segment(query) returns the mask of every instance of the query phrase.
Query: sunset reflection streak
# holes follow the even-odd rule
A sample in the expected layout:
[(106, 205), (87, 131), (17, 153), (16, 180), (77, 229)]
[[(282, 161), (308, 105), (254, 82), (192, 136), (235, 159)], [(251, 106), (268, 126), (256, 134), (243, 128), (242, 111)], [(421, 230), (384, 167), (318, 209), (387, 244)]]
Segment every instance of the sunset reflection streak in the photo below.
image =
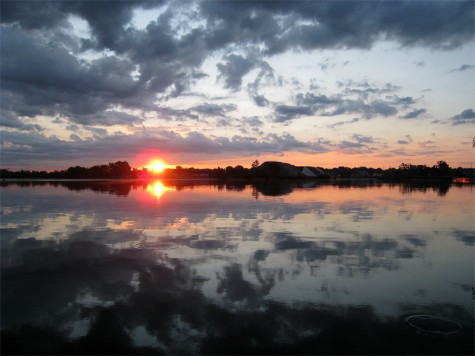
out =
[(146, 191), (153, 195), (155, 198), (160, 199), (165, 192), (175, 190), (174, 188), (167, 186), (165, 186), (162, 182), (158, 180), (153, 182), (146, 187)]

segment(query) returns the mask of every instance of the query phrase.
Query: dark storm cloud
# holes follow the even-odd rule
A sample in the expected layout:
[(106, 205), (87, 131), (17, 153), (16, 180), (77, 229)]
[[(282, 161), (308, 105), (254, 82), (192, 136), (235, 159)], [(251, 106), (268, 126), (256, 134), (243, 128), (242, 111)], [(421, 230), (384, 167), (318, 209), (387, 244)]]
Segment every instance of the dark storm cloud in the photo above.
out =
[[(194, 51), (200, 41), (193, 41), (193, 33), (184, 36), (178, 41), (171, 35), (170, 18), (152, 23), (146, 30), (141, 32), (134, 30), (125, 31), (123, 26), (130, 21), (133, 7), (138, 5), (131, 2), (89, 2), (58, 2), (46, 3), (55, 14), (61, 9), (65, 18), (70, 14), (81, 16), (89, 22), (93, 32), (93, 37), (83, 41), (83, 47), (87, 41), (89, 47), (114, 49), (120, 56), (112, 54), (88, 62), (80, 59), (72, 52), (69, 44), (50, 40), (39, 31), (27, 31), (17, 26), (2, 26), (2, 85), (8, 100), (2, 100), (2, 106), (19, 116), (54, 115), (62, 115), (78, 123), (97, 124), (124, 124), (122, 117), (115, 122), (104, 112), (119, 105), (125, 108), (152, 110), (156, 108), (154, 104), (156, 94), (168, 91), (170, 96), (175, 96), (187, 89), (192, 82), (200, 78), (203, 74), (193, 68), (182, 65), (201, 61), (205, 58), (201, 51)], [(20, 25), (29, 20), (28, 14), (19, 10), (15, 12), (15, 6), (8, 3), (7, 19)], [(140, 123), (142, 119), (129, 115), (129, 124)], [(106, 16), (100, 11), (103, 6), (110, 6)], [(37, 23), (35, 27), (44, 27), (49, 25)], [(134, 71), (138, 72), (138, 78), (131, 77)], [(13, 21), (14, 13), (18, 13), (18, 19)], [(59, 27), (54, 29), (57, 33), (64, 30)], [(23, 2), (22, 9), (31, 2)], [(190, 43), (198, 43), (190, 49)], [(92, 11), (97, 3), (97, 12)], [(158, 3), (148, 1), (148, 5)], [(106, 116), (108, 120), (101, 121)], [(51, 29), (46, 35), (51, 34)]]
[[(0, 73), (1, 77), (1, 125), (8, 130), (2, 134), (2, 164), (12, 165), (24, 163), (25, 149), (30, 151), (32, 160), (54, 159), (59, 151), (66, 165), (72, 160), (96, 159), (99, 154), (106, 159), (128, 157), (146, 147), (161, 147), (172, 152), (208, 155), (226, 153), (279, 153), (289, 150), (304, 152), (325, 152), (327, 148), (318, 142), (302, 142), (289, 135), (268, 135), (258, 139), (242, 136), (230, 138), (205, 136), (196, 132), (183, 136), (165, 130), (156, 135), (140, 133), (129, 136), (118, 134), (108, 136), (105, 130), (94, 126), (128, 125), (131, 129), (143, 123), (148, 114), (156, 114), (161, 121), (216, 118), (219, 126), (234, 125), (227, 115), (237, 109), (233, 104), (210, 104), (211, 99), (204, 99), (201, 104), (186, 108), (167, 108), (159, 104), (171, 98), (190, 93), (193, 83), (208, 75), (200, 69), (207, 58), (222, 57), (217, 69), (221, 85), (232, 91), (242, 90), (243, 83), (250, 81), (245, 89), (255, 105), (272, 107), (275, 121), (284, 124), (299, 117), (353, 115), (360, 117), (335, 124), (351, 123), (364, 119), (397, 115), (400, 111), (417, 117), (422, 114), (412, 107), (418, 100), (412, 97), (400, 98), (394, 95), (399, 88), (391, 84), (380, 86), (365, 82), (342, 83), (340, 94), (333, 95), (316, 91), (296, 95), (293, 102), (274, 103), (269, 93), (260, 92), (264, 84), (278, 85), (284, 81), (266, 61), (266, 57), (290, 51), (351, 48), (369, 49), (379, 40), (394, 41), (403, 47), (419, 46), (435, 49), (449, 49), (459, 47), (473, 39), (474, 1), (187, 1), (1, 1)], [(79, 131), (68, 132), (71, 142), (41, 134), (43, 120), (34, 120), (38, 116), (51, 117), (51, 122), (66, 126), (78, 125)], [(160, 8), (156, 19), (141, 30), (132, 23), (135, 9)], [(473, 123), (473, 109), (468, 109), (449, 120), (454, 125)], [(264, 125), (261, 117), (240, 120), (242, 130), (249, 128), (255, 133)], [(71, 17), (85, 20), (90, 32), (74, 33)], [(367, 149), (367, 143), (354, 138), (342, 143), (341, 147)], [(89, 131), (95, 137), (80, 141), (82, 130)], [(471, 69), (473, 65), (465, 64), (456, 70), (463, 71)]]
[(202, 13), (208, 18), (210, 33), (208, 40), (210, 46), (221, 47), (231, 43), (262, 43), (265, 47), (265, 53), (276, 54), (292, 48), (312, 49), (321, 48), (369, 48), (377, 40), (383, 38), (396, 41), (405, 47), (418, 45), (434, 48), (454, 48), (473, 38), (474, 5), (472, 1), (453, 2), (447, 1), (337, 1), (333, 2), (309, 1), (292, 2), (288, 1), (204, 1), (200, 3)]
[(120, 44), (121, 38), (126, 31), (125, 26), (131, 21), (133, 14), (133, 9), (140, 7), (159, 7), (163, 1), (115, 1), (67, 1), (61, 3), (65, 10), (83, 18), (87, 21), (92, 30), (96, 47), (103, 48), (116, 49)]
[[(243, 49), (245, 54), (227, 53), (217, 67), (227, 89), (239, 90), (244, 76), (255, 68), (270, 76), (272, 70), (262, 57), (294, 49), (343, 48), (369, 48), (379, 39), (395, 40), (403, 46), (423, 46), (431, 48), (456, 48), (473, 38), (474, 1), (399, 1), (379, 2), (371, 1), (331, 2), (309, 1), (206, 1), (187, 3), (170, 1), (2, 1), (2, 92), (2, 107), (15, 116), (61, 115), (79, 123), (114, 125), (114, 120), (104, 118), (104, 112), (118, 106), (154, 111), (155, 94), (163, 94), (165, 98), (179, 95), (188, 90), (191, 84), (205, 74), (197, 70), (208, 56), (219, 50)], [(132, 22), (134, 10), (142, 8), (162, 8), (162, 13), (143, 30), (134, 28)], [(71, 27), (69, 21), (71, 14), (85, 20), (90, 27), (91, 38), (80, 38), (68, 33)], [(109, 56), (87, 63), (76, 56), (82, 50), (109, 51)], [(394, 110), (383, 103), (373, 102), (368, 109), (372, 112), (384, 116), (394, 114)], [(249, 90), (251, 97), (258, 106), (268, 105), (269, 101), (254, 87)], [(347, 103), (327, 115), (345, 112), (361, 112), (356, 103)], [(306, 115), (313, 110), (298, 108), (280, 117), (284, 121), (301, 112)], [(141, 118), (130, 115), (131, 124), (141, 123)], [(371, 88), (361, 89), (360, 95), (371, 93)], [(96, 115), (97, 119), (85, 119), (85, 115)], [(134, 70), (139, 74), (135, 80), (131, 74)], [(469, 69), (466, 64), (458, 70)], [(119, 117), (117, 124), (124, 123)]]
[(2, 110), (1, 114), (0, 123), (0, 127), (4, 127), (8, 128), (17, 129), (23, 131), (41, 131), (44, 129), (40, 125), (34, 124), (28, 124), (19, 118), (11, 111), (6, 110)]
[(1, 6), (1, 11), (2, 23), (18, 23), (21, 27), (29, 29), (38, 29), (55, 27), (63, 21), (66, 15), (63, 10), (61, 2), (47, 1), (2, 1)]
[(70, 15), (76, 15), (86, 20), (91, 28), (94, 36), (94, 40), (98, 47), (107, 48), (114, 48), (118, 40), (125, 31), (125, 26), (131, 21), (134, 8), (147, 8), (158, 7), (164, 2), (159, 0), (149, 1), (142, 1), (138, 0), (130, 1), (116, 1), (112, 0), (90, 1), (68, 1), (50, 1), (46, 0), (38, 1), (17, 1), (7, 0), (2, 2), (2, 23), (14, 23), (26, 29), (48, 29), (53, 28), (59, 25), (64, 25), (64, 20)]
[[(102, 124), (106, 125), (115, 124), (114, 119), (105, 111), (115, 105), (139, 108), (150, 106), (150, 95), (141, 91), (140, 87), (132, 78), (130, 74), (134, 67), (131, 62), (114, 57), (104, 57), (86, 64), (75, 57), (59, 44), (49, 44), (41, 43), (41, 39), (28, 34), (21, 30), (13, 28), (2, 28), (1, 54), (2, 62), (1, 70), (2, 82), (2, 106), (5, 111), (21, 116), (33, 117), (37, 115), (66, 115), (73, 121), (86, 124)], [(130, 123), (138, 123), (142, 119), (129, 115), (126, 121)], [(124, 123), (123, 117), (127, 114), (118, 115), (117, 123)]]

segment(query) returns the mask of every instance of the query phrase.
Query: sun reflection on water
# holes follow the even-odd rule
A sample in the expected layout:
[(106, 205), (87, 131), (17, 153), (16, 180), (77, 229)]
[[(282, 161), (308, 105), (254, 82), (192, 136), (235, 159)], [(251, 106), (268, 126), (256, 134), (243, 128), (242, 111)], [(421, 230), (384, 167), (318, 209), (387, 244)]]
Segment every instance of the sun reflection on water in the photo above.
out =
[(160, 199), (165, 192), (167, 191), (174, 190), (172, 187), (168, 187), (164, 185), (161, 181), (154, 181), (154, 182), (148, 185), (146, 189), (146, 191), (153, 195), (155, 198)]

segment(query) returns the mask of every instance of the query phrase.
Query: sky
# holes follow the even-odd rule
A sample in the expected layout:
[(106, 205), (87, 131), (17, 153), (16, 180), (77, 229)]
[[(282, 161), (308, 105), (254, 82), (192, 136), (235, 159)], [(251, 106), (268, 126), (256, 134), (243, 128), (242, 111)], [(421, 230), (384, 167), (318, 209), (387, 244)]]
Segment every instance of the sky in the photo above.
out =
[(126, 159), (134, 168), (146, 165), (152, 159), (161, 159), (171, 166), (208, 168), (242, 165), (248, 169), (256, 158), (261, 163), (269, 160), (329, 168), (341, 166), (390, 168), (405, 163), (433, 165), (443, 159), (452, 167), (469, 167), (475, 163), (475, 149), (471, 146), (475, 132), (475, 1), (440, 0), (254, 1), (175, 0), (117, 1), (16, 1), (2, 0), (0, 4), (1, 146), (1, 167), (11, 169), (55, 170), (77, 165), (86, 167)]

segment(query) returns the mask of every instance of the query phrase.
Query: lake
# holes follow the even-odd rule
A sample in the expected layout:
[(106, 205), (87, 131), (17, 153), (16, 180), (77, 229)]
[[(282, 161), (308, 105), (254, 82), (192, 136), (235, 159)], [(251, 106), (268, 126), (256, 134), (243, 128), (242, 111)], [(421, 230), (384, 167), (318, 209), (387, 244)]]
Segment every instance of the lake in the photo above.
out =
[(475, 202), (474, 186), (424, 182), (388, 183), (355, 180), (346, 182), (269, 181), (252, 184), (218, 184), (204, 181), (4, 182), (1, 188), (1, 304), (2, 354), (376, 354), (474, 354), (474, 304), (472, 288), (474, 284)]

